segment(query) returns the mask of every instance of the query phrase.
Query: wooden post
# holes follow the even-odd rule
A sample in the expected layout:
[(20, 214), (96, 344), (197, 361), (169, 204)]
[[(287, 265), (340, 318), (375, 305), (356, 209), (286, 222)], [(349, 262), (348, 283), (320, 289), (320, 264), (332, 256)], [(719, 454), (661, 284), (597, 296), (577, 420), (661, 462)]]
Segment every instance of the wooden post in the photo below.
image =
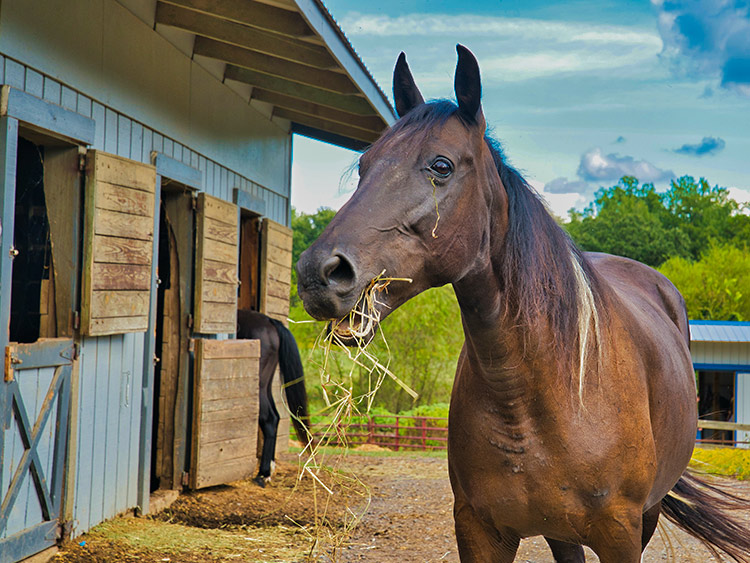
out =
[(396, 418), (395, 429), (395, 443), (396, 451), (399, 451), (400, 447), (399, 440), (399, 417), (398, 415), (394, 418)]
[(4, 349), (9, 341), (9, 333), (11, 298), (12, 268), (13, 259), (11, 253), (14, 236), (14, 220), (18, 134), (18, 120), (8, 117), (1, 117), (0, 122), (0, 178), (2, 178), (2, 192), (0, 196), (0, 287), (2, 291), (0, 295), (0, 349)]
[(418, 420), (420, 420), (421, 428), (421, 438), (422, 450), (426, 450), (426, 432), (425, 419), (426, 418), (422, 417)]

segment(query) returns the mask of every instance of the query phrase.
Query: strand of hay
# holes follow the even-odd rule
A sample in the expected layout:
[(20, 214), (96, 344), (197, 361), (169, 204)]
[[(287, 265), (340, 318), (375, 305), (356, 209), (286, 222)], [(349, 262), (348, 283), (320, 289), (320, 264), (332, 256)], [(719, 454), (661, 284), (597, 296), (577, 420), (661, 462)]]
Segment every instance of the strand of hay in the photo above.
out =
[[(369, 488), (355, 474), (345, 471), (342, 465), (350, 446), (346, 433), (354, 418), (370, 411), (377, 393), (386, 378), (390, 378), (415, 400), (419, 395), (390, 370), (390, 350), (382, 330), (376, 331), (386, 350), (386, 358), (380, 360), (368, 348), (374, 339), (371, 336), (378, 326), (381, 318), (379, 308), (386, 306), (379, 298), (393, 282), (413, 282), (408, 278), (386, 277), (384, 270), (367, 285), (348, 317), (325, 329), (318, 336), (312, 350), (322, 351), (322, 361), (318, 367), (325, 404), (322, 414), (329, 414), (328, 422), (321, 435), (315, 440), (308, 429), (309, 440), (300, 454), (300, 480), (306, 476), (312, 479), (315, 511), (314, 525), (306, 530), (311, 540), (308, 561), (320, 561), (321, 556), (334, 563), (338, 561), (342, 550), (369, 507), (371, 496)], [(333, 522), (329, 517), (329, 509), (336, 494), (344, 492), (363, 501), (347, 507), (344, 522)], [(365, 372), (368, 378), (368, 390), (360, 395), (354, 395), (354, 372)], [(356, 345), (348, 348), (342, 338), (353, 339)], [(341, 370), (341, 356), (349, 363), (349, 369)], [(343, 451), (330, 453), (329, 446), (343, 447)], [(339, 370), (332, 369), (334, 362)], [(334, 372), (343, 374), (336, 378)]]

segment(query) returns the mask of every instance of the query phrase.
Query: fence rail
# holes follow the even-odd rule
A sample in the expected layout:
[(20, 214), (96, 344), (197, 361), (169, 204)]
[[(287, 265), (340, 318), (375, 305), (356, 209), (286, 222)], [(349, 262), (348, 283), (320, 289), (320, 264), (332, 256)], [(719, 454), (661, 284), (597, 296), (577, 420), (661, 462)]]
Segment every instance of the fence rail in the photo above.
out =
[[(337, 440), (335, 435), (330, 443), (336, 443), (340, 445), (345, 441), (350, 445), (370, 444), (393, 449), (397, 451), (401, 449), (422, 450), (447, 450), (447, 431), (448, 419), (443, 417), (392, 415), (368, 415), (353, 417), (348, 425), (338, 427), (339, 433), (343, 439)], [(325, 433), (325, 429), (330, 427), (330, 422), (323, 421), (313, 425), (313, 435), (319, 438)], [(325, 439), (332, 438), (329, 431)]]
[[(448, 419), (443, 417), (392, 415), (365, 415), (353, 417), (347, 426), (340, 425), (337, 434), (342, 438), (332, 437), (327, 433), (326, 438), (331, 440), (332, 445), (341, 445), (345, 442), (353, 446), (367, 444), (398, 450), (402, 449), (413, 450), (447, 450)], [(739, 432), (750, 432), (750, 424), (745, 424), (708, 420), (698, 420), (698, 429)], [(729, 446), (748, 445), (750, 441), (743, 441), (713, 438), (699, 438), (695, 441), (700, 444)], [(322, 421), (313, 425), (313, 435), (320, 439), (326, 433), (325, 429), (330, 427), (330, 421)]]
[[(750, 432), (750, 424), (710, 420), (699, 420), (697, 425), (699, 429), (724, 431), (733, 432)], [(696, 442), (701, 445), (726, 446), (745, 446), (750, 445), (750, 440), (737, 440), (736, 433), (731, 440), (724, 437), (714, 438), (712, 432), (712, 437), (706, 438), (697, 438)]]

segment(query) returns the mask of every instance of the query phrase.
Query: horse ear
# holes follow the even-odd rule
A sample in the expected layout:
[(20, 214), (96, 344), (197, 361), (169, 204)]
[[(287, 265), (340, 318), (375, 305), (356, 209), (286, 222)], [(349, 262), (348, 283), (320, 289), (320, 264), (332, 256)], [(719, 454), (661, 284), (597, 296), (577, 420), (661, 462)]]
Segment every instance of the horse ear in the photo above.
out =
[(480, 73), (478, 63), (471, 51), (462, 45), (458, 44), (456, 48), (458, 55), (458, 61), (455, 74), (454, 85), (456, 97), (461, 115), (471, 123), (480, 121), (481, 103), (481, 84)]
[(424, 98), (417, 87), (406, 60), (405, 53), (401, 52), (399, 56), (394, 70), (393, 81), (393, 91), (396, 110), (399, 117), (402, 117), (412, 109), (418, 105), (424, 103)]

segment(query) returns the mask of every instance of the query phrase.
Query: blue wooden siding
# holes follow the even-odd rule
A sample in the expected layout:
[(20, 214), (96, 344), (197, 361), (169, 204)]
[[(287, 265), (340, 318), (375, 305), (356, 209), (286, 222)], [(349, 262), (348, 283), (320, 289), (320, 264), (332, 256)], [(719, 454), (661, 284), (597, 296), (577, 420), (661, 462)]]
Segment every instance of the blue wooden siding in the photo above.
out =
[(143, 355), (144, 333), (131, 333), (122, 335), (84, 339), (81, 346), (78, 405), (78, 456), (76, 462), (75, 502), (74, 511), (74, 534), (78, 534), (101, 522), (137, 505), (138, 464), (141, 408), (141, 378), (143, 370)]
[[(82, 533), (99, 523), (138, 505), (138, 470), (142, 403), (143, 351), (145, 333), (83, 339), (80, 355), (76, 411), (77, 452), (73, 464), (75, 471), (72, 518), (74, 536)], [(289, 218), (288, 199), (196, 152), (188, 147), (45, 75), (16, 61), (0, 55), (0, 82), (61, 106), (96, 121), (93, 148), (150, 164), (154, 150), (200, 171), (203, 190), (212, 195), (232, 202), (235, 188), (265, 203), (266, 217), (288, 226)], [(13, 515), (14, 526), (20, 529), (38, 517), (41, 509), (27, 489), (29, 501)], [(19, 455), (20, 436), (2, 445), (7, 455)], [(9, 476), (0, 475), (0, 491), (8, 484)], [(39, 378), (52, 377), (45, 375), (40, 369)]]
[(92, 119), (97, 123), (93, 148), (142, 162), (151, 163), (151, 151), (159, 152), (199, 170), (202, 174), (203, 187), (206, 192), (227, 201), (233, 201), (233, 189), (237, 188), (266, 203), (266, 216), (283, 225), (289, 225), (288, 198), (234, 172), (194, 151), (175, 140), (165, 136), (77, 91), (14, 60), (0, 55), (0, 84), (7, 84)]

